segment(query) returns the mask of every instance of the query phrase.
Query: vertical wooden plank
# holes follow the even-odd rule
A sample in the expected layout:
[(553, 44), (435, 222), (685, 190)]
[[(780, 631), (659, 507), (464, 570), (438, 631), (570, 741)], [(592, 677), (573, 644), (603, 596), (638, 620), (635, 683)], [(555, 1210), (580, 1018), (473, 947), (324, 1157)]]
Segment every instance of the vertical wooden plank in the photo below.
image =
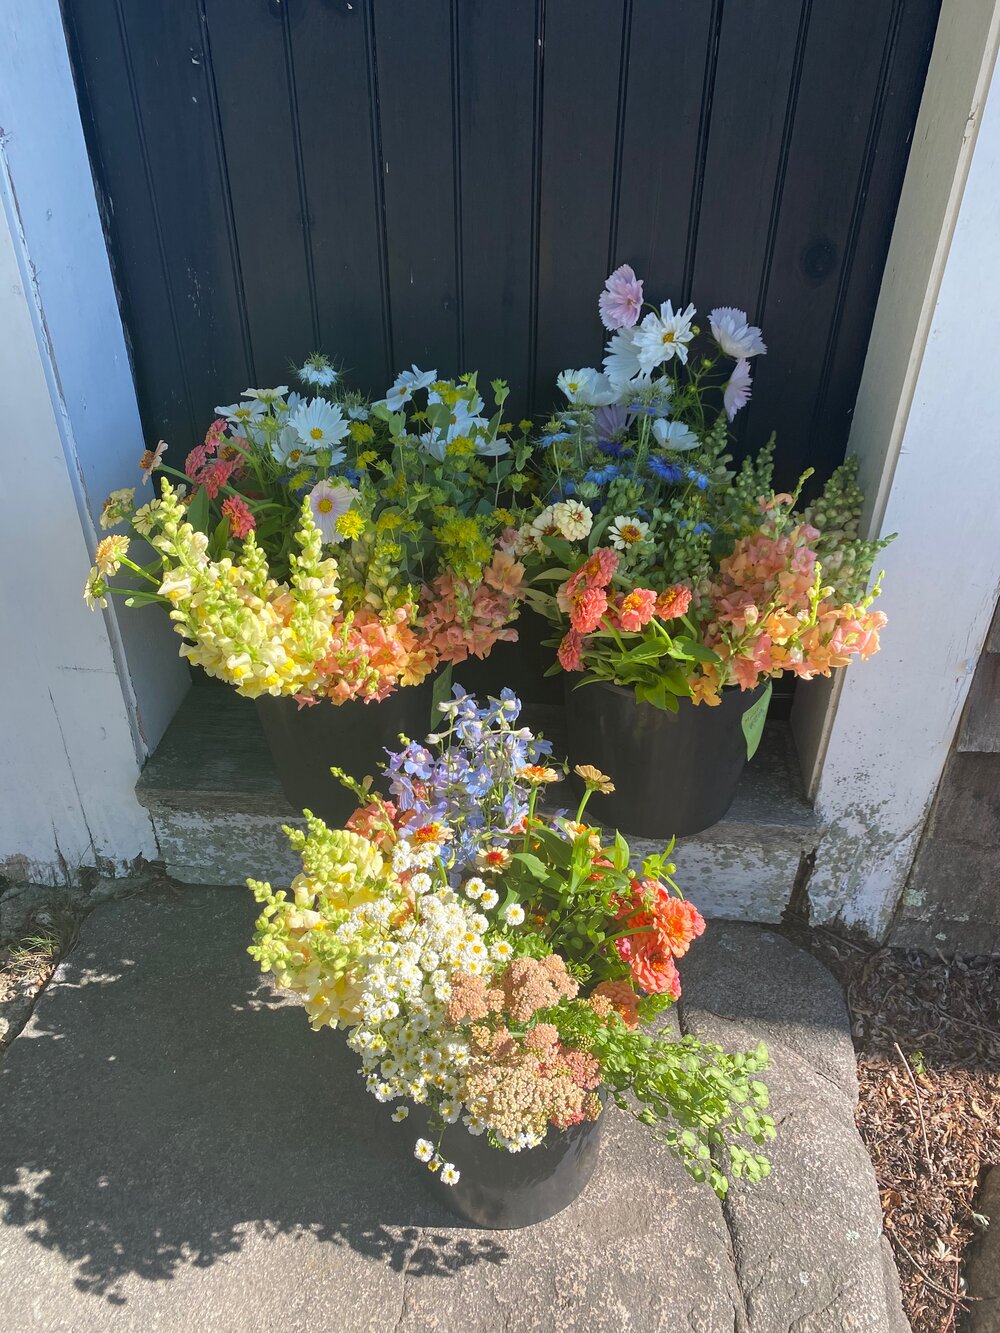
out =
[(534, 135), (533, 102), (537, 48), (537, 0), (510, 0), (501, 7), (489, 0), (463, 0), (458, 5), (458, 86), (460, 118), (461, 199), (465, 368), (479, 370), (482, 385), (499, 374), (510, 382), (512, 390), (508, 414), (516, 419), (526, 410), (529, 369), (533, 223), (530, 205), (533, 188)]
[(314, 276), (321, 348), (343, 364), (349, 383), (381, 396), (394, 374), (389, 345), (390, 318), (384, 246), (381, 157), (378, 139), (379, 113), (372, 31), (372, 0), (356, 0), (352, 3), (300, 4), (291, 25), (304, 170), (308, 187)]
[[(290, 47), (289, 25), (298, 22), (298, 7), (240, 0), (204, 0), (211, 60), (255, 374), (262, 387), (288, 381), (289, 361), (300, 363), (314, 349), (319, 336), (312, 285), (312, 261), (307, 211), (307, 184), (302, 172), (294, 61)], [(247, 386), (232, 385), (226, 401)]]
[(211, 74), (199, 7), (195, 0), (181, 0), (169, 6), (148, 5), (138, 0), (117, 0), (135, 101), (135, 114), (143, 140), (177, 321), (178, 336), (190, 390), (196, 434), (225, 394), (241, 390), (253, 375), (224, 164), (221, 154)]
[(899, 27), (883, 92), (880, 122), (872, 138), (869, 164), (859, 184), (856, 235), (835, 321), (809, 433), (813, 453), (825, 475), (842, 460), (845, 451), (906, 165), (940, 10), (940, 0), (909, 0), (899, 9)]
[(712, 45), (717, 6), (705, 0), (634, 0), (629, 45), (616, 251), (611, 264), (629, 262), (645, 280), (648, 296), (655, 301), (688, 299), (685, 288), (690, 229), (700, 190), (702, 135), (707, 126), (713, 68)]
[(394, 371), (413, 362), (449, 375), (459, 372), (459, 274), (457, 256), (455, 129), (452, 92), (452, 0), (425, 0), (417, 6), (404, 0), (376, 4), (374, 25), (383, 162), (387, 254), (392, 321), (392, 358)]
[(744, 308), (755, 319), (784, 134), (803, 14), (808, 10), (807, 0), (772, 0), (765, 6), (757, 0), (728, 0), (722, 15), (703, 182), (691, 298), (704, 314), (720, 304)]
[(196, 429), (188, 387), (154, 190), (129, 80), (129, 66), (115, 7), (104, 0), (73, 0), (65, 8), (70, 48), (92, 164), (97, 179), (122, 317), (130, 349), (144, 431), (151, 440), (160, 435), (184, 448)]
[(755, 363), (754, 397), (746, 411), (746, 447), (757, 448), (772, 430), (777, 431), (776, 478), (779, 485), (791, 485), (804, 465), (814, 463), (814, 451), (806, 437), (819, 387), (851, 231), (857, 184), (864, 165), (872, 118), (876, 114), (882, 57), (890, 36), (895, 0), (874, 0), (850, 10), (850, 22), (841, 5), (812, 4), (800, 82), (770, 264), (765, 271), (766, 293), (759, 313), (770, 353)]
[(597, 315), (597, 297), (607, 272), (615, 177), (616, 137), (625, 0), (549, 0), (545, 7), (536, 350), (534, 398), (538, 409), (545, 410), (556, 400), (555, 375), (569, 365), (600, 364), (603, 333)]

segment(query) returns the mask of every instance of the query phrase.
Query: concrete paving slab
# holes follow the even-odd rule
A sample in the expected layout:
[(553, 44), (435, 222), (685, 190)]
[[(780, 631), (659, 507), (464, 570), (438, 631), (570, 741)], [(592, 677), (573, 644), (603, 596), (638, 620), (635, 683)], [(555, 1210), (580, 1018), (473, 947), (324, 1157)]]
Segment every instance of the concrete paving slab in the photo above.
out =
[(85, 922), (77, 945), (0, 1067), (0, 1326), (4, 1333), (114, 1333), (154, 1329), (167, 1333), (283, 1333), (436, 1328), (447, 1331), (676, 1329), (721, 1333), (744, 1329), (722, 1212), (712, 1195), (695, 1184), (625, 1116), (612, 1111), (599, 1170), (583, 1198), (562, 1214), (526, 1233), (495, 1233), (463, 1228), (428, 1195), (403, 1133), (364, 1091), (349, 1053), (332, 1033), (312, 1034), (299, 1010), (263, 983), (245, 949), (256, 909), (245, 890), (185, 889), (180, 895), (104, 903)]
[(833, 976), (810, 956), (776, 933), (740, 923), (712, 923), (683, 972), (682, 1029), (735, 1050), (765, 1039), (772, 1059), (767, 1079), (778, 1136), (767, 1150), (773, 1173), (752, 1190), (732, 1190), (724, 1209), (733, 1239), (736, 1268), (751, 1333), (906, 1333), (909, 1327), (902, 1310), (896, 1273), (882, 1229), (882, 1217), (872, 1165), (855, 1127), (856, 1069), (844, 999)]

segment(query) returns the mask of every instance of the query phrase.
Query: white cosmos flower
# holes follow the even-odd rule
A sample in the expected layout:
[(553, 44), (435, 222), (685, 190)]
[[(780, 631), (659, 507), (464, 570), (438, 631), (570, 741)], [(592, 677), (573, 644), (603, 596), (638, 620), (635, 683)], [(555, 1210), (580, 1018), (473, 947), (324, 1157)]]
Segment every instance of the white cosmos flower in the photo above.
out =
[(285, 426), (270, 441), (272, 454), (279, 463), (291, 469), (297, 469), (315, 460), (313, 452), (305, 447), (297, 431), (292, 426)]
[(631, 549), (644, 540), (649, 530), (649, 524), (642, 521), (636, 517), (622, 516), (616, 516), (609, 532), (611, 543), (616, 549), (626, 551)]
[(332, 449), (331, 462), (339, 462), (346, 456), (344, 450), (338, 450), (334, 447), (348, 434), (349, 427), (339, 406), (318, 398), (314, 398), (299, 407), (289, 419), (289, 424), (298, 434), (300, 439), (309, 450)]
[(688, 344), (693, 337), (692, 321), (696, 311), (692, 303), (683, 311), (675, 312), (669, 300), (661, 305), (659, 313), (652, 312), (645, 317), (636, 331), (636, 351), (641, 369), (648, 375), (659, 365), (676, 357), (685, 365), (688, 358)]
[(593, 368), (584, 368), (580, 370), (565, 370), (557, 378), (557, 385), (566, 396), (570, 403), (585, 406), (599, 407), (609, 405), (615, 401), (618, 394), (607, 376)]
[(748, 318), (745, 312), (736, 308), (720, 307), (711, 311), (709, 316), (712, 335), (724, 353), (738, 360), (766, 353), (767, 349), (763, 341), (761, 329), (748, 323)]
[(266, 408), (264, 403), (257, 400), (251, 400), (225, 406), (216, 406), (214, 410), (216, 414), (233, 424), (245, 427), (256, 422), (265, 414)]
[(631, 384), (643, 383), (648, 380), (648, 373), (644, 371), (639, 359), (638, 344), (639, 328), (619, 330), (607, 343), (603, 365), (609, 382), (618, 391)]
[(381, 402), (395, 412), (404, 404), (410, 400), (416, 391), (427, 388), (437, 380), (437, 370), (422, 371), (414, 364), (410, 369), (401, 371)]
[(327, 480), (322, 480), (316, 485), (308, 496), (313, 519), (325, 543), (338, 544), (345, 540), (336, 527), (337, 520), (350, 509), (352, 504), (361, 497), (359, 492), (344, 484), (336, 485)]
[(260, 389), (248, 388), (243, 391), (242, 398), (258, 401), (269, 406), (282, 399), (288, 391), (287, 384), (270, 389)]
[(658, 418), (653, 422), (652, 433), (657, 440), (663, 447), (678, 451), (685, 451), (695, 447), (699, 444), (698, 436), (680, 421), (669, 421), (663, 418)]

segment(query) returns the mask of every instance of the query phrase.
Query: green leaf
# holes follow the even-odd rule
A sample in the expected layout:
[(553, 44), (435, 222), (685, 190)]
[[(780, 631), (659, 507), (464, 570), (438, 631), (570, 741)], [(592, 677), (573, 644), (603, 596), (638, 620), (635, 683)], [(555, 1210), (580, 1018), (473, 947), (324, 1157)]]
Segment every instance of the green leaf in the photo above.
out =
[(433, 686), (431, 708), (431, 721), (430, 726), (433, 731), (441, 720), (440, 705), (448, 700), (451, 696), (453, 668), (450, 662), (436, 678)]
[(673, 640), (674, 646), (690, 659), (710, 663), (717, 663), (721, 661), (719, 654), (687, 637), (678, 637)]
[(522, 865), (533, 878), (542, 881), (548, 880), (551, 872), (540, 858), (531, 853), (519, 852), (512, 855), (512, 860)]
[(630, 851), (629, 844), (619, 831), (616, 831), (614, 846), (613, 864), (617, 871), (622, 872), (627, 869), (630, 857)]
[(760, 743), (772, 692), (772, 681), (769, 679), (761, 696), (742, 716), (742, 727), (746, 743), (748, 760), (752, 759)]
[(547, 535), (542, 538), (543, 544), (564, 564), (568, 565), (576, 562), (577, 554), (568, 542), (555, 536)]
[(195, 492), (186, 512), (187, 520), (195, 530), (208, 534), (209, 510), (209, 498), (204, 486), (200, 486)]

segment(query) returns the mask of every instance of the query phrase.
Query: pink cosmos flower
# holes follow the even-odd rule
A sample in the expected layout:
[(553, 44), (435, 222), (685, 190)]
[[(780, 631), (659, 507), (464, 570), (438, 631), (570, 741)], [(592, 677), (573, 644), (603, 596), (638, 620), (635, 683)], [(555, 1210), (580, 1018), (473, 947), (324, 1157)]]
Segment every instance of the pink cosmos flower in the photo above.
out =
[(255, 529), (256, 523), (254, 516), (244, 501), (240, 497), (231, 496), (225, 500), (222, 506), (222, 515), (229, 519), (230, 534), (238, 540), (243, 540)]
[(599, 296), (599, 312), (603, 325), (611, 331), (635, 326), (641, 313), (643, 298), (643, 284), (629, 265), (622, 265), (611, 274), (605, 283), (605, 289)]
[(751, 377), (749, 361), (744, 357), (736, 363), (730, 378), (724, 389), (724, 406), (729, 420), (732, 421), (737, 413), (749, 400), (751, 396)]

